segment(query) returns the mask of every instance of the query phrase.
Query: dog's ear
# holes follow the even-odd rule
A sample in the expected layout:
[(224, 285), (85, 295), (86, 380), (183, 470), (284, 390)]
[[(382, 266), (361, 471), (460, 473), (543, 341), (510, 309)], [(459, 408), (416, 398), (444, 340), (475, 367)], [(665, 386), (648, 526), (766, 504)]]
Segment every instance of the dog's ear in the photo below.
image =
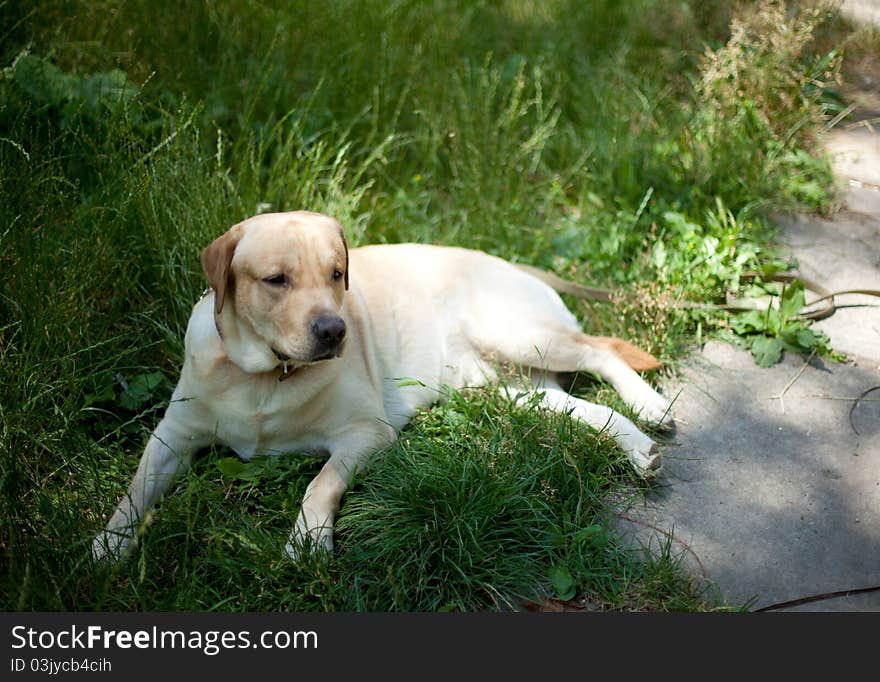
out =
[(234, 226), (203, 249), (200, 255), (201, 266), (206, 277), (215, 294), (214, 309), (215, 314), (219, 314), (223, 307), (230, 280), (230, 268), (235, 249), (242, 236), (242, 228), (239, 224)]
[(344, 247), (345, 253), (345, 263), (344, 282), (345, 290), (348, 291), (349, 287), (349, 251), (343, 227), (340, 227), (340, 236)]

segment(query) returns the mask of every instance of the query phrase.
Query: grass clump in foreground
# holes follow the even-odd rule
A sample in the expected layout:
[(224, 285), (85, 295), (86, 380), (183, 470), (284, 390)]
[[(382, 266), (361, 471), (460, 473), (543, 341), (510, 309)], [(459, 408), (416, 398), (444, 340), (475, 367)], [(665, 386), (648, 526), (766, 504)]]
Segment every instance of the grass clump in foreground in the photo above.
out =
[(827, 163), (812, 154), (816, 126), (840, 104), (829, 88), (838, 59), (834, 48), (813, 54), (809, 38), (824, 12), (787, 10), (781, 2), (746, 4), (733, 25), (728, 2), (546, 2), (330, 3), (317, 10), (313, 3), (76, 3), (48, 0), (35, 6), (6, 2), (0, 14), (0, 263), (0, 604), (7, 609), (438, 609), (509, 608), (530, 595), (584, 593), (607, 608), (709, 608), (668, 556), (650, 560), (620, 549), (600, 502), (631, 480), (617, 456), (602, 439), (561, 419), (512, 410), (499, 398), (469, 394), (423, 416), (344, 499), (335, 559), (289, 562), (281, 551), (303, 491), (320, 464), (294, 457), (237, 466), (229, 451), (211, 452), (161, 505), (134, 561), (114, 571), (89, 564), (88, 544), (129, 481), (147, 434), (161, 414), (180, 365), (185, 321), (204, 286), (197, 260), (199, 249), (230, 225), (262, 209), (310, 209), (334, 214), (346, 227), (350, 243), (419, 241), (475, 247), (620, 291), (617, 305), (579, 309), (589, 332), (625, 335), (672, 363), (695, 334), (736, 326), (724, 313), (678, 309), (677, 300), (719, 301), (743, 287), (742, 274), (769, 262), (766, 208), (804, 204), (820, 210), (829, 203)]
[(467, 610), (488, 608), (521, 608), (521, 601), (546, 594), (567, 600), (583, 589), (604, 604), (621, 605), (619, 597), (626, 594), (630, 607), (668, 609), (702, 605), (683, 577), (655, 592), (649, 588), (663, 561), (643, 563), (643, 554), (622, 549), (609, 526), (609, 512), (604, 497), (627, 473), (627, 463), (609, 438), (580, 427), (570, 419), (532, 409), (515, 409), (508, 402), (485, 393), (454, 394), (444, 407), (422, 417), (400, 445), (380, 459), (348, 502), (337, 526), (345, 548), (338, 558), (344, 570), (350, 571), (354, 588), (351, 606), (370, 609), (381, 603), (396, 609)]

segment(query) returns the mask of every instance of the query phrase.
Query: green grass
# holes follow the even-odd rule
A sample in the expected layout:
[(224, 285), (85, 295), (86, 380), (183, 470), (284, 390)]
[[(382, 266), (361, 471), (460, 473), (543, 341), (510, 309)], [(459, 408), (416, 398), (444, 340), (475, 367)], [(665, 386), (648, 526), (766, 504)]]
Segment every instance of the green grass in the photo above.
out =
[[(722, 314), (683, 312), (668, 303), (683, 298), (720, 301), (745, 270), (770, 259), (767, 209), (798, 205), (821, 209), (830, 204), (828, 163), (814, 155), (814, 131), (842, 105), (822, 83), (833, 81), (834, 45), (817, 50), (807, 40), (813, 19), (765, 14), (749, 21), (787, 43), (775, 51), (730, 36), (731, 6), (726, 1), (468, 2), (197, 3), (50, 0), (38, 3), (0, 1), (0, 573), (0, 607), (10, 609), (508, 609), (539, 595), (577, 592), (606, 608), (702, 610), (717, 604), (679, 569), (670, 551), (654, 559), (626, 549), (613, 532), (604, 499), (633, 482), (619, 455), (600, 435), (481, 394), (453, 395), (450, 404), (422, 416), (347, 494), (340, 514), (336, 556), (290, 562), (281, 552), (303, 490), (320, 463), (295, 457), (249, 464), (246, 478), (225, 478), (218, 467), (229, 451), (208, 452), (157, 511), (137, 557), (121, 568), (95, 567), (88, 560), (88, 544), (124, 489), (177, 376), (188, 312), (204, 287), (196, 255), (215, 235), (261, 208), (322, 210), (340, 219), (352, 244), (409, 240), (476, 247), (586, 282), (621, 287), (615, 306), (574, 306), (591, 332), (627, 335), (673, 364), (697, 333), (726, 322)], [(742, 82), (722, 69), (738, 66)], [(586, 395), (608, 394), (593, 384)]]

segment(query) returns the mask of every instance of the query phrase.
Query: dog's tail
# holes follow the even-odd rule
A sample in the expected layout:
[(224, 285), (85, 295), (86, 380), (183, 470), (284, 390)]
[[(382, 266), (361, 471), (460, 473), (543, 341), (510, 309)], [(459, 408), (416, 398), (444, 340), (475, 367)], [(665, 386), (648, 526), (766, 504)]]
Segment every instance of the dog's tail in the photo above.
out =
[[(587, 336), (588, 343), (598, 348), (610, 350), (616, 354), (622, 359), (633, 369), (637, 371), (647, 371), (661, 368), (661, 363), (649, 353), (620, 338), (614, 337), (605, 337)], [(558, 292), (568, 294), (581, 299), (589, 299), (607, 302), (611, 301), (611, 291), (607, 289), (590, 287), (572, 282), (547, 271), (529, 265), (517, 264), (516, 267), (540, 280)]]
[(517, 268), (540, 280), (558, 292), (568, 294), (580, 299), (589, 299), (607, 302), (611, 301), (611, 291), (608, 289), (590, 287), (569, 281), (552, 273), (539, 268), (523, 264), (515, 264)]

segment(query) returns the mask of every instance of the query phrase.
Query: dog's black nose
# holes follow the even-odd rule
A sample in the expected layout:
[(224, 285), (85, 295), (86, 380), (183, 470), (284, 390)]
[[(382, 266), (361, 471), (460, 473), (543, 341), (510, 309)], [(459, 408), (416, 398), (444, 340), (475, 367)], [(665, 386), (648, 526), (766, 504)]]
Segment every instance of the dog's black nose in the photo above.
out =
[(346, 334), (346, 326), (344, 321), (341, 317), (334, 315), (321, 315), (312, 321), (311, 326), (311, 331), (323, 347), (331, 347), (341, 342)]

